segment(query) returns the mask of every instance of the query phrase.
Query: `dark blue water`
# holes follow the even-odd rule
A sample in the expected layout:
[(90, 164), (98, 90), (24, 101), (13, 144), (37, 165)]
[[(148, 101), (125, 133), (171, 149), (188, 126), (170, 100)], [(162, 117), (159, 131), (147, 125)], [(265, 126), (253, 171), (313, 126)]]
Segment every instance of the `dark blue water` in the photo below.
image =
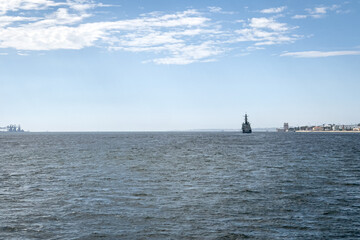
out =
[(298, 239), (360, 239), (360, 134), (306, 133), (256, 133), (248, 135), (235, 133), (48, 133), (0, 134), (0, 239)]

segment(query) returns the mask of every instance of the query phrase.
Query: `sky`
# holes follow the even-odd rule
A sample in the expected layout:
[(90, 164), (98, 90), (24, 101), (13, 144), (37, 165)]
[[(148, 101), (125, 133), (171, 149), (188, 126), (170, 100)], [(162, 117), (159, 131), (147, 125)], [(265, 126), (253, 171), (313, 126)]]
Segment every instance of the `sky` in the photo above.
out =
[(23, 129), (31, 131), (164, 131), (207, 129), (240, 129), (246, 112), (253, 128), (281, 127), (285, 121), (291, 126), (331, 123), (340, 124), (360, 124), (360, 0), (303, 0), (299, 1), (269, 0), (116, 0), (0, 0), (0, 127), (10, 124), (21, 124)]

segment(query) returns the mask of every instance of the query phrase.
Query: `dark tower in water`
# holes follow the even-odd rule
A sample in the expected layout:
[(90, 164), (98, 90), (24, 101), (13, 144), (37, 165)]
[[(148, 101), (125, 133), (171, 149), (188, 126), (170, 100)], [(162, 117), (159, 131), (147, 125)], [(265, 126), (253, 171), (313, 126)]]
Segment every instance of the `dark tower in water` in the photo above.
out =
[(245, 115), (245, 121), (242, 125), (242, 129), (243, 133), (252, 133), (251, 126), (250, 127), (250, 122), (248, 122), (247, 115), (246, 113)]

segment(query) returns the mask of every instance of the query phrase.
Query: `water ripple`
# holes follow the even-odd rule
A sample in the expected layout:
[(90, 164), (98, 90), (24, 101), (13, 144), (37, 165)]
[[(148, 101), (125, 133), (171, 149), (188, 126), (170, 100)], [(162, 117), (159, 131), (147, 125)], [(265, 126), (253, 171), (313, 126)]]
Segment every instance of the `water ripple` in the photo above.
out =
[(248, 135), (237, 133), (59, 133), (39, 134), (26, 133), (20, 134), (0, 134), (0, 238), (9, 239), (302, 239), (360, 239), (360, 134), (293, 134), (259, 133)]

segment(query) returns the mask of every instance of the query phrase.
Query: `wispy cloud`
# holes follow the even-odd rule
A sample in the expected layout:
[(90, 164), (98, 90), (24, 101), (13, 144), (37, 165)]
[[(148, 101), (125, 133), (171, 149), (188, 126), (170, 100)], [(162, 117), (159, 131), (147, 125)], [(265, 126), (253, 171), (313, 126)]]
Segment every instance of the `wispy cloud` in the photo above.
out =
[(205, 17), (199, 12), (195, 10), (188, 10), (171, 14), (156, 12), (143, 15), (138, 18), (118, 21), (101, 21), (84, 23), (84, 19), (92, 17), (86, 10), (94, 6), (85, 1), (69, 1), (61, 4), (43, 0), (34, 5), (27, 5), (17, 4), (10, 6), (4, 6), (5, 11), (17, 11), (21, 9), (30, 9), (42, 6), (43, 8), (55, 6), (62, 6), (50, 11), (46, 11), (43, 16), (33, 19), (20, 17), (0, 16), (0, 48), (13, 48), (18, 50), (37, 51), (42, 51), (62, 49), (80, 49), (93, 46), (104, 46), (109, 49), (136, 52), (151, 52), (164, 56), (150, 60), (159, 64), (185, 64), (204, 61), (211, 61), (213, 57), (222, 53), (224, 48), (218, 45), (213, 36), (219, 35), (220, 31), (209, 23), (210, 19)]
[(287, 24), (278, 22), (275, 19), (271, 18), (267, 18), (263, 17), (261, 18), (251, 18), (249, 25), (250, 26), (254, 28), (259, 28), (266, 29), (266, 28), (270, 29), (274, 31), (284, 31), (288, 30)]
[(213, 6), (209, 6), (211, 7), (208, 7), (209, 11), (214, 13), (218, 13), (222, 11), (222, 8)]
[(215, 45), (213, 42), (209, 41), (210, 42), (205, 42), (198, 45), (187, 45), (189, 46), (181, 45), (174, 45), (167, 49), (172, 53), (172, 56), (168, 57), (154, 59), (153, 62), (160, 64), (188, 64), (200, 61), (206, 62), (213, 61), (212, 57), (216, 56), (222, 53), (224, 50)]
[(244, 24), (246, 27), (235, 31), (238, 35), (235, 41), (242, 42), (253, 42), (255, 46), (280, 44), (285, 43), (291, 43), (302, 37), (297, 35), (291, 34), (290, 31), (296, 27), (289, 27), (288, 24), (279, 22), (273, 18), (268, 18), (262, 17), (264, 18), (253, 18), (249, 19), (247, 24)]
[(304, 19), (309, 17), (314, 18), (322, 18), (326, 16), (329, 12), (335, 11), (338, 13), (342, 12), (338, 10), (340, 7), (340, 5), (334, 5), (336, 4), (329, 6), (322, 6), (311, 8), (309, 8), (305, 9), (305, 13), (303, 14), (295, 15), (291, 18), (296, 19)]
[(4, 27), (10, 25), (15, 22), (29, 22), (38, 20), (39, 19), (35, 17), (31, 17), (15, 16), (1, 16), (0, 14), (0, 27)]
[(37, 10), (43, 10), (47, 9), (51, 7), (64, 6), (69, 4), (66, 2), (57, 2), (49, 0), (1, 0), (0, 3), (0, 14), (5, 14), (9, 12), (16, 12), (26, 10), (24, 11)]
[[(61, 1), (43, 0), (18, 0), (8, 1), (0, 0), (0, 49), (12, 48), (17, 50), (19, 54), (30, 54), (34, 51), (46, 51), (64, 49), (71, 49), (75, 50), (90, 47), (106, 48), (111, 51), (143, 52), (149, 58), (143, 61), (158, 64), (188, 64), (196, 62), (207, 62), (214, 61), (224, 54), (241, 48), (242, 53), (267, 48), (271, 45), (293, 43), (303, 37), (293, 33), (299, 26), (292, 26), (287, 23), (285, 17), (274, 16), (266, 17), (254, 17), (247, 19), (235, 19), (233, 25), (224, 24), (220, 21), (214, 20), (221, 14), (231, 14), (215, 6), (208, 7), (206, 11), (201, 11), (194, 9), (170, 13), (158, 12), (152, 12), (130, 19), (102, 21), (99, 16), (95, 16), (95, 8), (107, 6), (90, 0), (65, 0)], [(307, 10), (307, 14), (325, 14), (338, 8), (336, 4), (330, 7), (319, 7), (311, 10)], [(287, 6), (271, 8), (261, 10), (262, 13), (275, 14), (283, 12)], [(294, 56), (301, 57), (301, 53), (285, 53), (281, 56)]]
[(220, 7), (211, 6), (209, 7), (208, 8), (209, 12), (214, 13), (228, 14), (231, 15), (236, 13), (232, 11), (225, 11)]
[(62, 1), (42, 0), (0, 0), (0, 14), (5, 14), (8, 12), (16, 12), (24, 10), (26, 11), (35, 10), (45, 10), (54, 7), (68, 7), (77, 11), (85, 11), (97, 7), (108, 6), (100, 3), (95, 3), (89, 0), (69, 0), (61, 2)]
[(308, 15), (295, 15), (291, 18), (296, 19), (304, 19), (308, 17)]
[(311, 58), (330, 57), (337, 56), (356, 55), (360, 55), (360, 51), (305, 51), (301, 52), (289, 52), (281, 54), (280, 56), (287, 56), (301, 58)]
[(29, 56), (29, 53), (19, 52), (17, 52), (17, 55), (22, 56)]
[(279, 13), (283, 12), (287, 7), (286, 6), (282, 6), (280, 7), (272, 8), (264, 9), (259, 12), (269, 14)]

